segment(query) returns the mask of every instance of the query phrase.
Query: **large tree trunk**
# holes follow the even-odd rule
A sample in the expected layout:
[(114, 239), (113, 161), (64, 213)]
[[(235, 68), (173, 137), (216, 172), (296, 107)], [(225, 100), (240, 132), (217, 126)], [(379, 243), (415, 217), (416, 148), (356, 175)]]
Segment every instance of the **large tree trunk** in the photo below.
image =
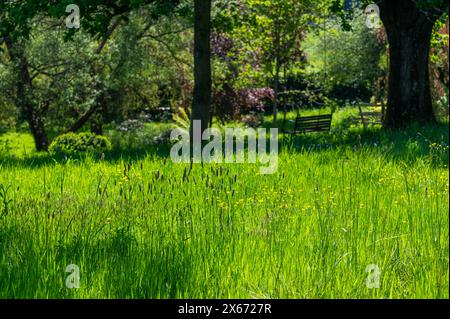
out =
[(385, 26), (390, 47), (390, 66), (387, 113), (385, 119), (386, 126), (392, 128), (401, 127), (413, 122), (436, 122), (432, 104), (429, 75), (429, 61), (430, 45), (433, 27), (439, 15), (437, 10), (423, 9), (419, 10), (415, 1), (411, 0), (400, 0), (392, 1), (386, 0), (380, 2), (380, 16)]
[(211, 76), (211, 45), (210, 41), (211, 27), (211, 0), (195, 0), (195, 18), (194, 55), (194, 82), (195, 80), (193, 102), (191, 116), (191, 137), (192, 139), (193, 121), (196, 120), (201, 120), (202, 133), (208, 127), (211, 109), (211, 87), (212, 83)]
[(4, 40), (8, 50), (11, 59), (16, 66), (17, 70), (17, 106), (19, 109), (21, 114), (27, 122), (34, 139), (37, 152), (38, 151), (48, 151), (49, 142), (45, 128), (44, 121), (44, 115), (36, 105), (33, 99), (33, 89), (32, 80), (29, 73), (28, 62), (21, 46), (19, 45), (15, 45), (11, 37), (5, 37)]

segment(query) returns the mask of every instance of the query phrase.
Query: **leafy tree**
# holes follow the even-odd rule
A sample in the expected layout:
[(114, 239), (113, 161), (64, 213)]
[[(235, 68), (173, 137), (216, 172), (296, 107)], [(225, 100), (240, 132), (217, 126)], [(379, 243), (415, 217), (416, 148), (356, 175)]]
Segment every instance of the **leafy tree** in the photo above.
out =
[(242, 0), (238, 9), (241, 14), (241, 19), (237, 24), (234, 35), (246, 44), (244, 52), (251, 52), (252, 56), (257, 56), (258, 61), (266, 71), (270, 73), (273, 80), (273, 86), (275, 93), (275, 100), (273, 110), (273, 120), (274, 126), (277, 122), (278, 104), (278, 94), (280, 87), (280, 75), (283, 69), (289, 66), (292, 62), (301, 44), (304, 34), (313, 21), (317, 21), (321, 18), (319, 12), (326, 11), (327, 3), (323, 1), (295, 0), (274, 0), (270, 1), (260, 0)]
[(377, 80), (386, 73), (384, 52), (385, 48), (385, 42), (380, 40), (376, 29), (368, 29), (365, 23), (366, 17), (362, 12), (358, 12), (350, 22), (351, 30), (345, 30), (339, 22), (334, 19), (326, 20), (323, 26), (318, 31), (314, 30), (308, 34), (304, 42), (304, 48), (307, 58), (306, 74), (324, 88), (328, 97), (343, 100), (352, 100), (356, 98), (370, 98), (375, 92)]
[[(26, 120), (34, 137), (37, 151), (47, 150), (49, 141), (45, 127), (45, 117), (49, 104), (39, 105), (34, 93), (33, 78), (30, 74), (29, 63), (26, 57), (23, 39), (27, 39), (31, 32), (33, 18), (40, 14), (45, 14), (58, 19), (64, 18), (66, 14), (65, 9), (72, 1), (62, 0), (49, 2), (42, 0), (26, 0), (20, 1), (13, 0), (0, 3), (0, 43), (5, 42), (11, 60), (16, 65), (17, 75), (16, 102), (21, 114)], [(107, 0), (97, 0), (92, 1), (80, 0), (78, 4), (83, 15), (83, 27), (91, 34), (101, 39), (96, 53), (100, 54), (108, 40), (122, 20), (126, 22), (128, 13), (147, 5), (151, 6), (150, 17), (156, 17), (170, 13), (179, 1), (146, 0), (113, 1)], [(68, 131), (75, 131), (82, 127), (105, 103), (105, 90), (101, 87), (96, 87), (101, 93), (97, 95), (96, 102)], [(73, 36), (76, 32), (72, 29), (66, 34), (66, 38)], [(93, 73), (100, 72), (94, 66)]]
[(449, 113), (449, 103), (448, 101), (449, 91), (449, 31), (448, 14), (446, 14), (436, 24), (434, 33), (432, 39), (432, 43), (430, 68), (431, 76), (432, 98), (436, 114), (441, 116), (448, 117)]
[[(429, 68), (430, 46), (434, 26), (441, 16), (448, 12), (449, 2), (445, 0), (376, 0), (375, 3), (379, 6), (381, 19), (385, 27), (389, 43), (390, 66), (389, 71), (388, 105), (385, 123), (388, 127), (400, 127), (412, 122), (432, 122), (437, 121), (433, 112), (430, 85), (430, 75)], [(342, 1), (334, 0), (334, 11), (345, 15)], [(372, 1), (360, 1), (363, 6), (368, 5)]]

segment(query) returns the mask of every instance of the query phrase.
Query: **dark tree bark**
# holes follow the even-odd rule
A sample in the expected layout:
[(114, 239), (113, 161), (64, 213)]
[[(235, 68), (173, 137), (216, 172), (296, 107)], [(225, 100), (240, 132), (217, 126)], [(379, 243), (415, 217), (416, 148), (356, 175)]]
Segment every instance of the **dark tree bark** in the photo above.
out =
[(92, 107), (75, 122), (67, 131), (68, 132), (76, 133), (79, 130), (89, 121), (91, 117), (97, 110), (97, 106), (96, 104)]
[(193, 120), (201, 120), (202, 133), (207, 128), (208, 128), (211, 110), (211, 87), (212, 83), (211, 76), (211, 43), (210, 39), (211, 31), (211, 0), (195, 0), (195, 19), (194, 54), (194, 79), (195, 83), (191, 117), (191, 136), (192, 138)]
[(448, 3), (442, 1), (442, 7), (424, 8), (418, 8), (417, 2), (413, 0), (385, 0), (379, 2), (381, 19), (386, 29), (390, 48), (390, 57), (388, 99), (387, 113), (385, 119), (386, 126), (392, 128), (401, 127), (413, 122), (435, 122), (436, 118), (433, 111), (429, 75), (429, 57), (432, 33), (435, 22), (442, 15), (444, 10), (448, 10)]
[(77, 120), (67, 131), (68, 132), (76, 133), (87, 123), (90, 121), (91, 127), (91, 132), (98, 135), (103, 135), (103, 115), (105, 104), (105, 98), (106, 90), (102, 87), (98, 86), (97, 89), (101, 92), (96, 98), (93, 104), (90, 109)]
[(101, 111), (97, 113), (91, 121), (91, 130), (90, 128), (91, 133), (98, 135), (103, 135), (103, 115), (102, 111)]
[(33, 97), (33, 87), (32, 80), (29, 73), (29, 65), (21, 46), (14, 43), (11, 37), (6, 36), (4, 39), (10, 57), (17, 68), (17, 106), (19, 109), (21, 114), (28, 124), (31, 132), (32, 133), (37, 151), (48, 151), (49, 142), (44, 123), (44, 114), (35, 104)]
[[(103, 116), (105, 105), (105, 95), (107, 94), (106, 89), (101, 83), (97, 83), (96, 90), (100, 92), (91, 108), (76, 121), (67, 131), (68, 132), (76, 133), (78, 131), (87, 123), (91, 120), (91, 132), (98, 135), (103, 135)], [(120, 17), (116, 17), (109, 28), (104, 37), (95, 51), (95, 55), (100, 55), (114, 32), (120, 25), (121, 21), (122, 21)], [(102, 72), (105, 66), (99, 68), (95, 63), (91, 63), (91, 75), (94, 77)], [(113, 73), (123, 65), (125, 62), (122, 58), (116, 67), (112, 72)], [(140, 38), (145, 34), (141, 33)]]

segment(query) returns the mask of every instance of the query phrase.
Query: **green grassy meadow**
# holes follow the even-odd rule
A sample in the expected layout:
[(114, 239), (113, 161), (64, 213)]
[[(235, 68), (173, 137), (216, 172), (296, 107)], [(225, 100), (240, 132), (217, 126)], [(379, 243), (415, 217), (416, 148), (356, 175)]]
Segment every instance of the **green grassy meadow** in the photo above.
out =
[[(260, 175), (257, 164), (215, 164), (193, 165), (172, 163), (165, 146), (157, 146), (144, 150), (130, 149), (114, 150), (102, 159), (94, 156), (72, 159), (55, 158), (33, 152), (32, 140), (27, 134), (11, 133), (1, 136), (0, 150), (0, 298), (449, 298), (449, 210), (448, 123), (430, 127), (413, 127), (397, 132), (388, 132), (381, 129), (340, 128), (348, 111), (338, 115), (332, 134), (310, 134), (290, 140), (281, 138), (278, 173), (273, 175)], [(66, 268), (69, 263), (79, 265), (81, 278), (79, 290), (65, 288)], [(366, 284), (368, 265), (378, 265), (380, 272), (380, 289), (369, 289)]]

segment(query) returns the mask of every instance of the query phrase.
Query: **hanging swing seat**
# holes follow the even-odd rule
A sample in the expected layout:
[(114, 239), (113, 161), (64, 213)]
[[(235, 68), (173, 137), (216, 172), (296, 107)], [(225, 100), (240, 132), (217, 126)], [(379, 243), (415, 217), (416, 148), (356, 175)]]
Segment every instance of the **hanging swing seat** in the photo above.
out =
[(286, 132), (286, 133), (294, 135), (300, 134), (304, 134), (314, 132), (329, 132), (331, 129), (332, 120), (333, 114), (306, 116), (303, 117), (298, 114), (295, 121), (290, 121), (294, 123), (294, 129)]

